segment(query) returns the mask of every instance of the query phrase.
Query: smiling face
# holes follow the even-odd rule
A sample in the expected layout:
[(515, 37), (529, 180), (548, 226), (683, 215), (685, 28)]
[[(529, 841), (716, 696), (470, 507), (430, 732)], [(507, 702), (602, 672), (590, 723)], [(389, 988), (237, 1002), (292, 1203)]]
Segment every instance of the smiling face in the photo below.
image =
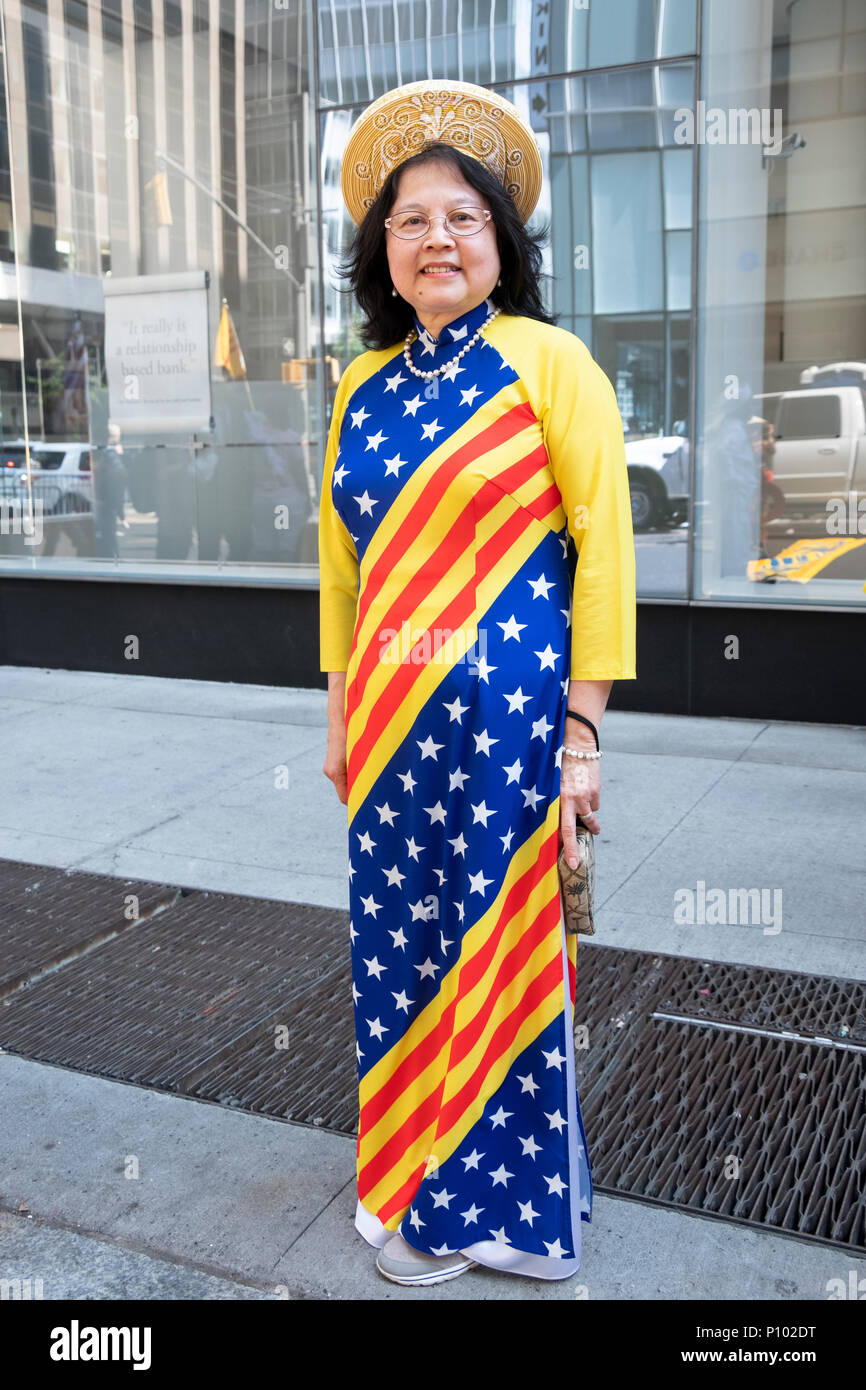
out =
[[(413, 239), (401, 239), (385, 230), (388, 263), (395, 290), (412, 306), (423, 326), (436, 339), (441, 329), (488, 298), (497, 283), (501, 268), (494, 226), (491, 220), (480, 233), (466, 237), (450, 234), (443, 220), (446, 214), (462, 205), (490, 209), (487, 201), (449, 162), (431, 161), (405, 169), (396, 182), (396, 192), (390, 215), (412, 210), (425, 213), (434, 220), (426, 235)], [(441, 275), (424, 274), (423, 267), (438, 263), (455, 267), (452, 273)]]

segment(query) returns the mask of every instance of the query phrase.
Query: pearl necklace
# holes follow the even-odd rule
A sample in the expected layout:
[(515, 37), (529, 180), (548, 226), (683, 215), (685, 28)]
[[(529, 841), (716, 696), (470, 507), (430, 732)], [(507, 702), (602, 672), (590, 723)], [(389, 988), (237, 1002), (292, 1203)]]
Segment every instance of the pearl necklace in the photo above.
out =
[(483, 331), (501, 311), (499, 307), (495, 307), (478, 329), (470, 341), (448, 362), (428, 373), (417, 369), (411, 360), (409, 349), (414, 329), (410, 329), (405, 340), (403, 354), (407, 366), (414, 375), (425, 380), (432, 380), (451, 368), (455, 364), (470, 350), (479, 339)]

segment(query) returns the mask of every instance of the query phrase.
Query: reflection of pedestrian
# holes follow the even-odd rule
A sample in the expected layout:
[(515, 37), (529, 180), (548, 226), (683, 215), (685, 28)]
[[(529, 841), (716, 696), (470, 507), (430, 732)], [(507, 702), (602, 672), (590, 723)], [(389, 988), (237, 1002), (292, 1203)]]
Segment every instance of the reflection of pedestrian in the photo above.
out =
[(76, 315), (72, 331), (65, 345), (62, 379), (63, 393), (61, 403), (61, 433), (67, 437), (87, 436), (88, 427), (86, 376), (88, 368), (88, 357), (85, 337), (80, 317)]
[(94, 530), (94, 553), (98, 556), (114, 558), (119, 554), (117, 542), (117, 521), (123, 520), (127, 481), (125, 463), (119, 430), (115, 424), (109, 427), (109, 441), (106, 447), (92, 450)]
[(719, 557), (719, 575), (746, 579), (748, 562), (757, 558), (760, 545), (760, 494), (761, 474), (746, 421), (750, 413), (751, 390), (743, 384), (736, 399), (724, 399), (714, 422), (708, 431), (708, 444), (714, 477), (718, 485)]
[(771, 462), (775, 452), (775, 432), (773, 423), (759, 416), (753, 416), (747, 421), (753, 446), (761, 468), (761, 505), (759, 557), (767, 558), (768, 523), (784, 514), (784, 495), (781, 489), (774, 481)]
[(294, 430), (274, 425), (262, 411), (246, 412), (247, 435), (253, 445), (252, 498), (252, 559), (259, 562), (270, 561), (297, 562), (300, 558), (301, 541), (312, 507), (304, 469), (303, 448), (300, 435)]

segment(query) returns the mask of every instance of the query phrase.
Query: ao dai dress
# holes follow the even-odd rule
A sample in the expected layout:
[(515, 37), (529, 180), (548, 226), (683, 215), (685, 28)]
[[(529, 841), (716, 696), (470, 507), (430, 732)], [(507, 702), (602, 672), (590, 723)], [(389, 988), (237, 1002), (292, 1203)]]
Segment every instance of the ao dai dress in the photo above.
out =
[[(483, 1265), (546, 1279), (566, 1278), (580, 1267), (581, 1222), (592, 1217), (592, 1175), (574, 1071), (575, 937), (565, 933), (557, 868), (562, 750), (568, 680), (630, 679), (635, 675), (635, 585), (632, 525), (621, 421), (611, 385), (578, 337), (528, 317), (499, 314), (472, 348), (431, 387), (406, 369), (402, 344), (361, 354), (344, 371), (336, 395), (325, 460), (319, 529), (321, 670), (346, 672), (350, 935), (359, 1101), (356, 1228), (371, 1245), (382, 1246), (398, 1229), (410, 1245), (436, 1255), (462, 1250)], [(410, 359), (423, 371), (453, 359), (494, 307), (487, 299), (454, 319), (434, 341), (416, 318)], [(572, 590), (566, 543), (570, 532), (580, 554)]]

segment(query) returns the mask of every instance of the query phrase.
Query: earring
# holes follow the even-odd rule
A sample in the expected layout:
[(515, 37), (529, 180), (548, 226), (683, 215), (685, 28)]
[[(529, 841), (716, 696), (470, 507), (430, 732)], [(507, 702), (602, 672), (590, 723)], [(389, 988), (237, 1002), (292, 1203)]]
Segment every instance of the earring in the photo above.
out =
[(497, 282), (497, 286), (501, 286), (502, 282), (500, 277)]
[(392, 286), (392, 290), (391, 293), (392, 297), (396, 297), (397, 293), (396, 288)]

